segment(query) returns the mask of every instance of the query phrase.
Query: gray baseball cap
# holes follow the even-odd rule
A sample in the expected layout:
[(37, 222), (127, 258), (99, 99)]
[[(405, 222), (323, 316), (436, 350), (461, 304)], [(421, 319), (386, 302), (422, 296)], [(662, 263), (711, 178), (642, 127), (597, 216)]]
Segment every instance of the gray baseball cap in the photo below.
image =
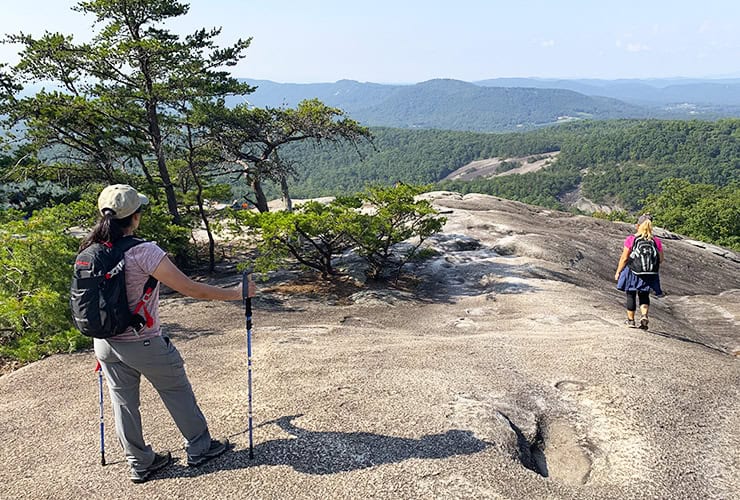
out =
[(652, 222), (653, 218), (654, 217), (650, 214), (646, 213), (647, 214), (642, 214), (638, 219), (637, 224), (639, 225), (648, 220)]
[(100, 194), (98, 200), (98, 207), (101, 214), (107, 209), (113, 210), (113, 218), (118, 219), (122, 219), (127, 217), (136, 212), (140, 207), (149, 203), (149, 201), (147, 197), (137, 192), (134, 188), (129, 185), (123, 184), (108, 185)]

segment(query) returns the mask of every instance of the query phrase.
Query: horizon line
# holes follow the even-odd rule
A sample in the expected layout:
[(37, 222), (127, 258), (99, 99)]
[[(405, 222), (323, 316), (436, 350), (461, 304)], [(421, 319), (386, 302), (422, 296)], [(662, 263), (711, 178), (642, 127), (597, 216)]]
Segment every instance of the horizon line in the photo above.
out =
[(536, 80), (545, 82), (550, 81), (585, 81), (608, 82), (647, 81), (652, 82), (672, 80), (705, 81), (721, 81), (736, 80), (740, 83), (740, 74), (735, 76), (731, 75), (698, 77), (682, 76), (658, 77), (627, 77), (611, 78), (589, 77), (554, 77), (532, 76), (503, 76), (469, 80), (458, 78), (440, 76), (417, 81), (382, 81), (360, 80), (352, 78), (340, 78), (335, 80), (297, 81), (286, 81), (267, 78), (261, 78), (245, 76), (233, 76), (238, 79), (267, 81), (282, 84), (331, 84), (345, 81), (361, 83), (368, 83), (384, 85), (411, 85), (438, 80), (448, 80), (472, 83), (500, 80)]

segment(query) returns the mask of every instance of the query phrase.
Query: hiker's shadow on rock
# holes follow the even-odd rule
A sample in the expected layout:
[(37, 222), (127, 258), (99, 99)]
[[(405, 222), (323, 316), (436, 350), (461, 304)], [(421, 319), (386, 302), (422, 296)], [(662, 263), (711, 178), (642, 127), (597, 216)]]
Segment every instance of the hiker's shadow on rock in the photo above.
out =
[(282, 417), (260, 425), (276, 424), (292, 437), (264, 442), (254, 447), (254, 458), (249, 460), (249, 449), (232, 451), (197, 469), (176, 465), (170, 468), (168, 476), (183, 477), (192, 477), (220, 470), (242, 469), (253, 466), (276, 465), (287, 465), (301, 473), (321, 475), (358, 470), (382, 464), (395, 463), (414, 458), (429, 459), (439, 459), (459, 455), (467, 455), (483, 451), (489, 444), (475, 437), (471, 431), (459, 430), (450, 430), (444, 433), (424, 436), (419, 439), (397, 437), (363, 432), (310, 431), (296, 426), (292, 421), (300, 415)]

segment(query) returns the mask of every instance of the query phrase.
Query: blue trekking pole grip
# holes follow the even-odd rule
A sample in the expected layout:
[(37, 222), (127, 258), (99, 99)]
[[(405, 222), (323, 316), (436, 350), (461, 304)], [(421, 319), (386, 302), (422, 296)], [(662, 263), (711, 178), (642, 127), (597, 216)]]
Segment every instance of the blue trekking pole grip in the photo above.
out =
[(249, 272), (243, 271), (242, 296), (245, 306), (246, 328), (247, 354), (248, 388), (248, 423), (249, 445), (249, 459), (253, 459), (253, 421), (252, 398), (252, 346), (251, 342), (252, 330), (252, 315), (251, 298), (248, 294), (249, 280)]

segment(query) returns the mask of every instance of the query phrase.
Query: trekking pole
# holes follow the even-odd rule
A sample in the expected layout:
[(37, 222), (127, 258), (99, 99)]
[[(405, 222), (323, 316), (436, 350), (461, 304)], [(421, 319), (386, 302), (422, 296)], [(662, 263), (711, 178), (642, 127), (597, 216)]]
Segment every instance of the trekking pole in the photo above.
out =
[(242, 294), (245, 305), (246, 329), (247, 353), (248, 389), (248, 423), (249, 445), (249, 460), (253, 459), (253, 423), (252, 400), (252, 348), (251, 344), (252, 328), (252, 312), (251, 299), (248, 295), (249, 275), (247, 271), (243, 272)]
[(104, 420), (103, 397), (103, 391), (102, 368), (100, 363), (98, 360), (95, 370), (98, 374), (99, 388), (99, 415), (100, 423), (99, 421), (100, 433), (100, 443), (101, 463), (102, 467), (106, 465), (105, 457), (104, 438)]

